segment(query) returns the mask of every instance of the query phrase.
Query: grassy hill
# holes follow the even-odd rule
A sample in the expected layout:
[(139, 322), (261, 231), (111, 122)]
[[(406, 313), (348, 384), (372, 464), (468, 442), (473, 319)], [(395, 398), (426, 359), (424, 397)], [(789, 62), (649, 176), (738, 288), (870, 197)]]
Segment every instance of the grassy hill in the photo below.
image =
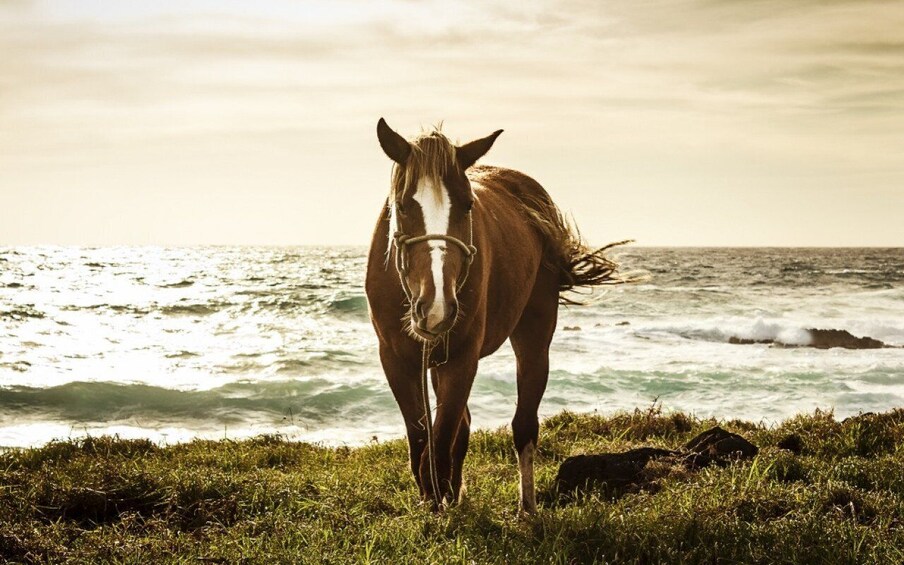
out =
[[(401, 440), (355, 448), (326, 448), (268, 436), (244, 441), (200, 441), (167, 447), (106, 437), (52, 443), (38, 449), (10, 451), (0, 456), (0, 559), (14, 562), (233, 563), (311, 562), (448, 563), (623, 563), (904, 563), (904, 410), (838, 421), (827, 412), (799, 416), (773, 428), (737, 420), (718, 423), (758, 444), (761, 453), (752, 460), (692, 472), (679, 465), (652, 461), (644, 471), (645, 487), (613, 499), (596, 490), (567, 504), (548, 494), (538, 515), (525, 517), (516, 512), (517, 470), (509, 430), (475, 432), (466, 464), (467, 497), (463, 503), (435, 516), (420, 504), (408, 467), (406, 446)], [(675, 448), (716, 422), (651, 410), (607, 417), (562, 413), (543, 422), (537, 476), (541, 492), (551, 486), (560, 462), (568, 455), (618, 451), (641, 446)], [(776, 446), (797, 444), (799, 455)]]

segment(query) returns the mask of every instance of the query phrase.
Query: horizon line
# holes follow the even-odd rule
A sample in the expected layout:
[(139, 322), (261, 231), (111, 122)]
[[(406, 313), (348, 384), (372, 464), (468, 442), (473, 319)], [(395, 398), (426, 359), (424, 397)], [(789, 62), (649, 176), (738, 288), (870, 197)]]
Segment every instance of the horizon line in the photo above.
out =
[[(325, 247), (344, 248), (368, 248), (370, 244), (327, 243), (271, 244), (249, 243), (245, 244), (235, 243), (198, 243), (176, 244), (158, 244), (154, 243), (138, 244), (123, 243), (119, 244), (68, 244), (46, 243), (24, 244), (0, 244), (0, 249), (30, 248), (31, 247), (54, 248), (97, 249), (123, 247), (130, 248), (166, 248), (170, 249), (193, 248), (239, 248), (243, 247), (264, 248), (321, 248)], [(714, 245), (710, 244), (700, 245), (656, 245), (626, 244), (616, 247), (623, 250), (632, 248), (649, 249), (904, 249), (904, 245), (731, 245)], [(587, 245), (592, 248), (598, 245)]]

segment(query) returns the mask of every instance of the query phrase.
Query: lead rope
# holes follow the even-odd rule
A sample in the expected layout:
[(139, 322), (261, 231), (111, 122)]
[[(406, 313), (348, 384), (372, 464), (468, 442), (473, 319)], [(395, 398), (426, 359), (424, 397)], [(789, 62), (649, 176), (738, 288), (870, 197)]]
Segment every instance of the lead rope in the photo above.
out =
[(430, 477), (434, 500), (437, 506), (442, 503), (439, 486), (439, 481), (435, 455), (435, 447), (433, 435), (433, 424), (431, 415), (428, 386), (428, 377), (430, 356), (434, 347), (433, 342), (428, 342), (424, 341), (422, 345), (421, 381), (424, 412), (424, 426), (427, 433), (427, 441), (428, 457)]
[[(396, 268), (400, 278), (402, 289), (410, 305), (413, 309), (412, 293), (408, 286), (406, 277), (408, 269), (408, 265), (404, 253), (408, 245), (433, 240), (442, 240), (452, 243), (461, 248), (465, 256), (464, 270), (456, 286), (459, 291), (468, 279), (470, 268), (477, 250), (473, 243), (473, 215), (469, 210), (468, 214), (469, 224), (469, 243), (467, 244), (456, 238), (442, 234), (425, 234), (424, 236), (410, 237), (400, 232), (393, 234), (396, 245)], [(439, 486), (439, 481), (435, 453), (435, 444), (433, 436), (433, 423), (430, 406), (428, 386), (428, 375), (431, 355), (436, 346), (436, 340), (422, 342), (421, 383), (421, 388), (424, 412), (424, 427), (427, 434), (427, 444), (430, 479), (435, 503), (439, 506), (442, 502)], [(436, 366), (445, 364), (449, 358), (449, 342), (448, 335), (444, 334), (440, 339), (444, 341), (445, 359)]]

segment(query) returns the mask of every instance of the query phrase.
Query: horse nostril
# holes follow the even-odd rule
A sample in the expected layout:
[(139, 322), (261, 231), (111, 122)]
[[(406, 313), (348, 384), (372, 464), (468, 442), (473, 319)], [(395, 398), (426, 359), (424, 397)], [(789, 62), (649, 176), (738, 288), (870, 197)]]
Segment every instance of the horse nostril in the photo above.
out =
[(424, 307), (424, 303), (420, 298), (415, 301), (415, 313), (417, 318), (422, 320), (426, 318), (426, 313)]

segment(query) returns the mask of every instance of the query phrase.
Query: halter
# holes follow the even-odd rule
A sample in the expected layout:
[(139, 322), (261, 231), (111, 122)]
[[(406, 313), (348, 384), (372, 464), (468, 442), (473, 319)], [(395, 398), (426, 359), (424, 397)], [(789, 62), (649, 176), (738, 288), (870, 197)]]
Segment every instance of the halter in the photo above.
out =
[(419, 236), (410, 236), (399, 231), (395, 232), (393, 238), (396, 248), (396, 267), (404, 293), (409, 303), (410, 308), (414, 308), (413, 293), (408, 285), (407, 276), (409, 272), (409, 265), (407, 251), (409, 246), (435, 240), (448, 242), (459, 248), (463, 253), (465, 259), (458, 279), (456, 283), (456, 294), (461, 290), (467, 280), (472, 263), (477, 252), (477, 248), (473, 244), (473, 218), (472, 213), (469, 209), (468, 213), (469, 237), (469, 244), (455, 237), (445, 234), (427, 234)]

